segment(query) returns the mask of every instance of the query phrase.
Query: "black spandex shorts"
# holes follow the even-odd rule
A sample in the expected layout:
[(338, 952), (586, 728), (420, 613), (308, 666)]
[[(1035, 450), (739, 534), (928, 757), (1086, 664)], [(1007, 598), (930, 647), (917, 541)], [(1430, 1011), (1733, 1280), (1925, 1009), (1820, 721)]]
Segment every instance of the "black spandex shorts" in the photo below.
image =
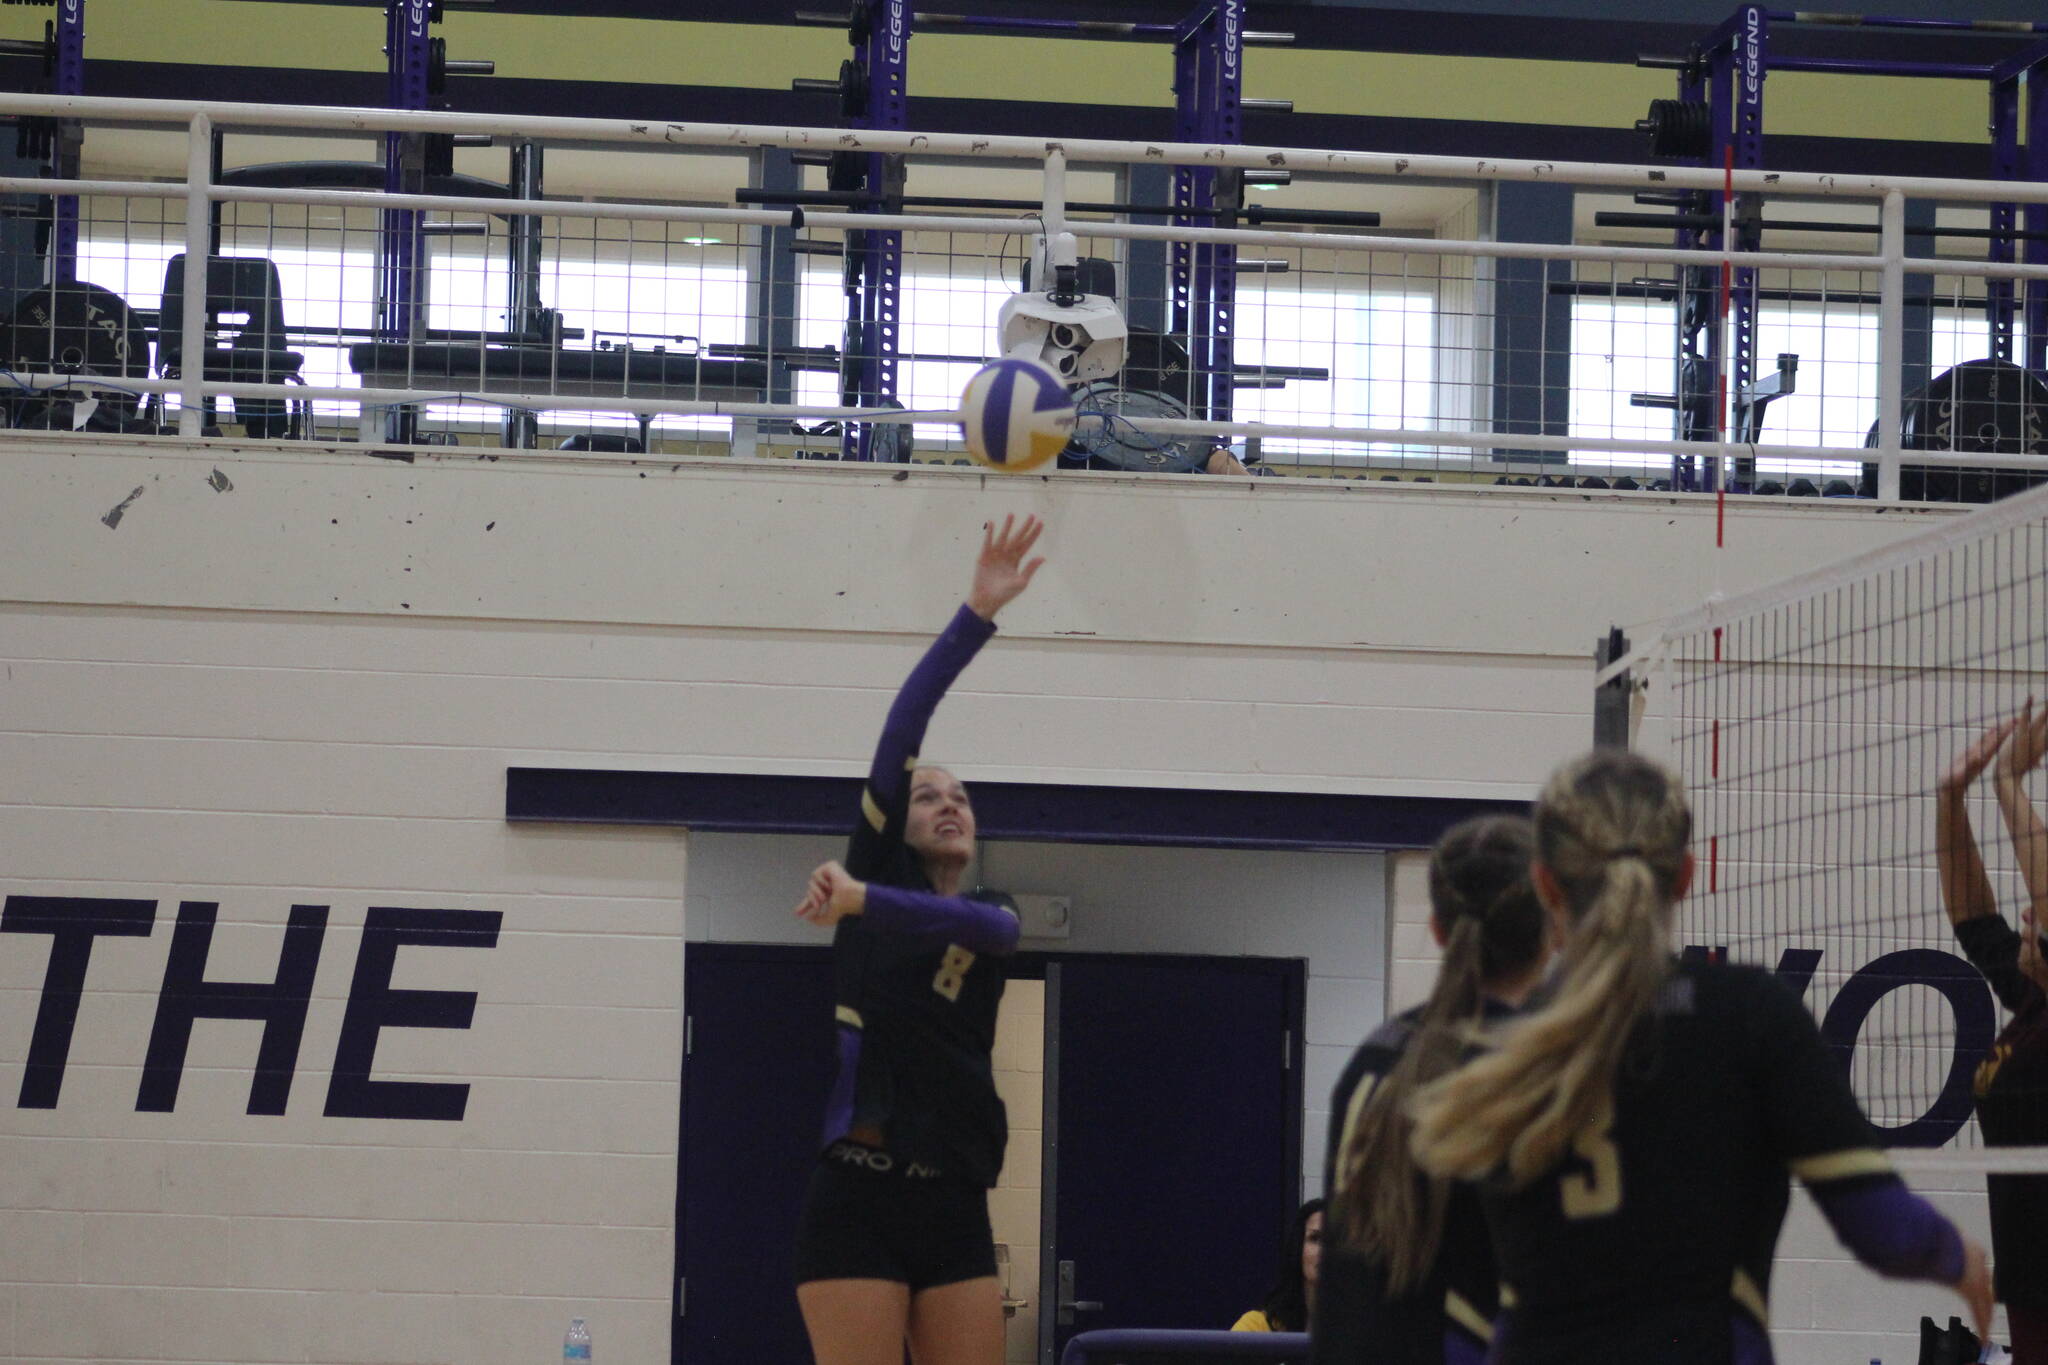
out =
[(833, 1279), (882, 1279), (907, 1284), (912, 1292), (994, 1275), (996, 1268), (985, 1188), (914, 1166), (907, 1171), (885, 1152), (840, 1140), (824, 1151), (812, 1176), (799, 1227), (796, 1251), (796, 1282)]

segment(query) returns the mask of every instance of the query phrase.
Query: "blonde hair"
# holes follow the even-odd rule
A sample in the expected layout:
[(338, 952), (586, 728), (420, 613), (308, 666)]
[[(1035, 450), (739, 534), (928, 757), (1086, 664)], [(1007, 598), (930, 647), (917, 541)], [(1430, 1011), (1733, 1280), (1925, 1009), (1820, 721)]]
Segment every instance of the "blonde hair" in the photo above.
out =
[(1652, 1006), (1670, 969), (1669, 917), (1683, 875), (1691, 820), (1681, 780), (1666, 768), (1625, 751), (1603, 748), (1569, 763), (1552, 776), (1538, 802), (1535, 818), (1538, 861), (1556, 877), (1573, 924), (1550, 1000), (1503, 1030), (1497, 1048), (1425, 1088), (1412, 1099), (1414, 1158), (1423, 1168), (1442, 1177), (1475, 1179), (1502, 1169), (1517, 1188), (1553, 1167), (1572, 1140), (1611, 1114), (1613, 1083), (1622, 1054), (1638, 1022)]
[(1492, 816), (1465, 821), (1445, 833), (1432, 852), (1428, 878), (1432, 921), (1444, 938), (1444, 953), (1434, 988), (1393, 1068), (1381, 1079), (1345, 1132), (1334, 1166), (1329, 1218), (1333, 1239), (1385, 1268), (1392, 1293), (1412, 1291), (1434, 1262), (1441, 1239), (1448, 1193), (1445, 1181), (1421, 1181), (1409, 1151), (1408, 1099), (1422, 1086), (1454, 1068), (1483, 1017), (1485, 985), (1536, 963), (1545, 947), (1544, 913), (1528, 876), (1535, 845), (1532, 824), (1522, 817)]

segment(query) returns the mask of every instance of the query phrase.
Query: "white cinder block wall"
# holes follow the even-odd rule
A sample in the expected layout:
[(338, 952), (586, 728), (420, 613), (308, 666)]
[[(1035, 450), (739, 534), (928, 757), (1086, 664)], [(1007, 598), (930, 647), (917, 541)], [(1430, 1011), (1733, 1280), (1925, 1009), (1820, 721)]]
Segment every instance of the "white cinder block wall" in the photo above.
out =
[[(1685, 607), (1714, 576), (1710, 508), (1660, 498), (1273, 481), (1076, 479), (1003, 483), (960, 471), (449, 459), (399, 463), (317, 448), (166, 451), (82, 438), (11, 441), (0, 582), (0, 895), (117, 897), (154, 903), (149, 934), (94, 941), (56, 1108), (16, 1108), (52, 951), (49, 933), (0, 934), (0, 1352), (19, 1360), (494, 1362), (548, 1357), (571, 1312), (586, 1312), (611, 1360), (658, 1360), (668, 1341), (683, 936), (696, 928), (681, 836), (644, 830), (507, 828), (503, 771), (513, 764), (847, 774), (859, 772), (888, 695), (959, 594), (980, 520), (1009, 509), (1049, 515), (1053, 563), (941, 716), (930, 743), (967, 778), (1518, 798), (1587, 734), (1585, 654), (1599, 631)], [(135, 1100), (181, 901), (219, 903), (209, 980), (270, 980), (292, 905), (329, 908), (285, 1114), (245, 1113), (261, 1023), (199, 1021), (172, 1110), (137, 1112)], [(495, 947), (399, 946), (389, 988), (477, 996), (468, 1028), (385, 1027), (376, 1039), (374, 1079), (469, 1086), (461, 1122), (326, 1116), (327, 1089), (351, 993), (366, 1013), (395, 1006), (356, 972), (366, 918), (375, 907), (495, 914)], [(1741, 509), (1719, 579), (1730, 592), (1888, 541), (1936, 516), (1828, 505)], [(1311, 1044), (1339, 1050), (1371, 1021), (1369, 972), (1354, 964), (1311, 1000)], [(1825, 1261), (1781, 1305), (1781, 1319), (1832, 1331), (1862, 1272)], [(1206, 906), (1186, 919), (1246, 950), (1285, 953)], [(1838, 1333), (1825, 1358), (1869, 1358)]]

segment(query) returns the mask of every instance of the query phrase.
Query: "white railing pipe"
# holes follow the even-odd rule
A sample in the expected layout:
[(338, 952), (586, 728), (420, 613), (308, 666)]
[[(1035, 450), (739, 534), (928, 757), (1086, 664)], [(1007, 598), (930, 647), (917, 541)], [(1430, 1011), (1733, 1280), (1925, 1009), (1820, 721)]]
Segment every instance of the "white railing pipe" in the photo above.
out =
[[(1882, 268), (1882, 256), (1830, 253), (1714, 252), (1655, 247), (1622, 247), (1397, 237), (1385, 235), (1188, 227), (1154, 224), (1068, 221), (1068, 228), (1083, 238), (1176, 241), (1284, 249), (1652, 265), (1730, 265), (1763, 269), (1869, 272)], [(207, 192), (217, 201), (338, 208), (398, 208), (437, 212), (771, 226), (826, 230), (883, 230), (1007, 234), (1019, 231), (1023, 219), (933, 214), (861, 214), (805, 209), (728, 209), (675, 204), (646, 204), (399, 194), (375, 191), (312, 190), (214, 186)], [(0, 194), (44, 194), (171, 199), (186, 197), (184, 182), (73, 181), (0, 176)], [(1904, 271), (1976, 278), (2048, 279), (2048, 266), (1988, 261), (1907, 257), (1901, 263)]]

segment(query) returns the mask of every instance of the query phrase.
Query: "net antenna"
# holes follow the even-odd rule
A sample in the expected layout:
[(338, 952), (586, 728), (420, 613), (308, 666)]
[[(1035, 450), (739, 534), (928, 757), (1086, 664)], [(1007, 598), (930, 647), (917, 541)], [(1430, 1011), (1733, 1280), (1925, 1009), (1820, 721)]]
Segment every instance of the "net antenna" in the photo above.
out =
[[(1635, 649), (1616, 631), (1601, 643), (1595, 710), (1600, 743), (1620, 733), (1681, 770), (1692, 796), (1697, 877), (1675, 925), (1686, 952), (1768, 967), (1799, 992), (1844, 1063), (1867, 1113), (1894, 1148), (1946, 1149), (1899, 1161), (1905, 1167), (2044, 1169), (2048, 1148), (1984, 1150), (1972, 1096), (1979, 1069), (2010, 1016), (1955, 938), (1942, 905), (1935, 854), (1935, 785), (1974, 740), (2033, 700), (2048, 703), (2048, 489), (2036, 489), (1965, 515), (1943, 514), (1926, 529), (1871, 553), (1700, 607), (1649, 629)], [(2000, 913), (2017, 930), (2028, 896), (1988, 772), (1969, 795), (1968, 810)], [(2026, 784), (2037, 811), (2048, 802), (2048, 773), (2036, 766)], [(1647, 702), (1650, 675), (1661, 682), (1645, 715), (1628, 717), (1622, 697)]]

